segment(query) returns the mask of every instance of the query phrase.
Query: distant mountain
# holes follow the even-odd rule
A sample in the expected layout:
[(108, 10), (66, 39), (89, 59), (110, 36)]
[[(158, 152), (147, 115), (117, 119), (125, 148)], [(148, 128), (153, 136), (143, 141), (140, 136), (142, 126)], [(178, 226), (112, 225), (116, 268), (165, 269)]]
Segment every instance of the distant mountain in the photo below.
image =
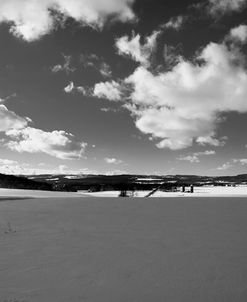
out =
[(17, 176), (10, 175), (0, 174), (0, 188), (22, 189), (39, 190), (45, 190), (50, 191), (54, 190), (53, 185), (50, 183), (39, 181), (31, 180), (25, 177)]

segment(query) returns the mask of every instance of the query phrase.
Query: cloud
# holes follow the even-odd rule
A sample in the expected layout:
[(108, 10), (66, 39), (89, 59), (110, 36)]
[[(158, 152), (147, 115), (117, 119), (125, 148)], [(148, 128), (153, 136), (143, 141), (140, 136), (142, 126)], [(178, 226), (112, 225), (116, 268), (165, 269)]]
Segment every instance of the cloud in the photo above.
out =
[(229, 162), (228, 162), (226, 163), (225, 163), (221, 166), (218, 167), (217, 170), (221, 170), (222, 171), (230, 169), (232, 166), (233, 165)]
[(196, 140), (196, 142), (200, 145), (204, 146), (208, 144), (209, 145), (217, 147), (224, 146), (226, 144), (226, 140), (229, 138), (226, 136), (222, 137), (219, 139), (215, 138), (211, 136), (206, 136), (202, 137), (198, 137)]
[(109, 78), (112, 77), (112, 71), (110, 65), (105, 62), (103, 58), (99, 57), (98, 56), (94, 54), (86, 55), (82, 54), (80, 57), (80, 59), (81, 63), (85, 66), (83, 67), (86, 68), (90, 67), (94, 69), (101, 74), (101, 76), (105, 78)]
[(113, 164), (117, 165), (123, 163), (123, 161), (115, 158), (105, 158), (105, 162), (109, 164)]
[(221, 115), (226, 112), (234, 112), (243, 113), (247, 112), (247, 105), (246, 101), (247, 93), (247, 73), (244, 67), (241, 51), (237, 46), (233, 45), (229, 47), (224, 43), (210, 43), (204, 48), (190, 61), (180, 57), (177, 64), (171, 70), (158, 72), (150, 70), (141, 62), (140, 66), (125, 80), (125, 84), (132, 87), (132, 93), (126, 98), (130, 100), (125, 106), (135, 118), (136, 127), (142, 132), (149, 135), (155, 139), (162, 139), (157, 144), (157, 148), (169, 148), (175, 150), (186, 148), (190, 146), (195, 142), (201, 145), (206, 145), (221, 146), (225, 144), (226, 137), (218, 138), (216, 136), (217, 125), (222, 122)]
[(142, 65), (149, 66), (150, 64), (150, 58), (153, 52), (156, 47), (157, 38), (160, 33), (160, 31), (154, 31), (150, 36), (146, 37), (144, 42), (142, 45), (141, 41), (141, 37), (139, 34), (135, 35), (133, 35), (130, 39), (128, 36), (124, 36), (116, 40), (116, 46), (118, 50), (119, 54), (129, 56), (134, 60), (137, 62), (141, 63)]
[(10, 32), (14, 34), (15, 36), (20, 37), (27, 41), (33, 41), (38, 39), (55, 29), (57, 25), (63, 23), (67, 18), (71, 18), (78, 22), (83, 26), (88, 26), (102, 28), (105, 23), (109, 20), (116, 20), (124, 22), (135, 20), (135, 16), (131, 7), (134, 1), (135, 0), (51, 0), (44, 0), (40, 1), (34, 0), (1, 0), (0, 5), (0, 22), (8, 23), (10, 27)]
[(58, 167), (43, 163), (37, 164), (39, 165), (33, 165), (26, 163), (21, 163), (19, 162), (6, 159), (0, 159), (0, 173), (4, 174), (17, 175), (55, 175), (63, 174), (72, 175), (93, 174), (99, 174), (99, 172), (90, 170), (88, 168), (78, 169), (75, 170), (70, 168), (65, 165), (59, 165)]
[(247, 165), (247, 159), (245, 158), (241, 159), (233, 159), (233, 162), (236, 163), (240, 163), (242, 165)]
[(112, 171), (108, 171), (104, 174), (108, 176), (121, 175), (128, 174), (128, 172), (123, 170), (114, 170)]
[(177, 31), (181, 29), (183, 24), (185, 20), (185, 17), (183, 16), (177, 16), (172, 18), (166, 23), (162, 26), (164, 28), (177, 30)]
[(108, 108), (104, 107), (99, 109), (101, 110), (99, 111), (106, 112), (114, 112), (115, 113), (119, 111), (119, 109), (113, 108)]
[(235, 41), (235, 42), (239, 42), (243, 44), (247, 42), (247, 25), (240, 25), (236, 27), (232, 29), (231, 29), (229, 37)]
[(27, 126), (29, 119), (18, 116), (17, 114), (12, 111), (8, 110), (8, 109), (5, 105), (1, 104), (0, 105), (0, 132), (9, 131), (7, 130), (14, 129), (19, 129)]
[[(13, 151), (35, 153), (42, 152), (61, 159), (73, 159), (80, 158), (85, 150), (87, 144), (83, 142), (78, 142), (73, 135), (62, 130), (58, 131), (46, 132), (42, 130), (30, 127), (28, 125), (31, 121), (31, 119), (18, 116), (17, 114), (10, 110), (4, 105), (0, 104), (0, 131), (5, 137), (0, 142)], [(0, 160), (0, 164), (5, 165), (12, 164), (11, 162)]]
[(192, 163), (199, 163), (200, 161), (199, 157), (204, 156), (213, 155), (217, 153), (213, 150), (205, 150), (207, 151), (193, 153), (192, 155), (182, 156), (181, 156), (176, 159), (183, 161), (188, 161)]
[(73, 91), (75, 87), (73, 82), (70, 82), (64, 89), (64, 90), (66, 93), (70, 93), (73, 92)]
[(105, 82), (97, 83), (94, 88), (93, 95), (94, 96), (98, 98), (103, 98), (107, 99), (111, 101), (119, 101), (123, 98), (122, 97), (121, 85), (115, 81), (110, 81), (112, 82)]
[(12, 165), (18, 163), (16, 161), (5, 159), (0, 159), (0, 165)]
[(81, 86), (75, 86), (73, 82), (70, 82), (64, 89), (64, 90), (67, 94), (76, 93), (80, 93), (84, 95), (88, 95), (89, 93), (86, 88), (85, 88)]
[(72, 68), (72, 56), (68, 55), (64, 55), (64, 54), (62, 55), (64, 60), (63, 64), (58, 64), (52, 67), (51, 70), (54, 73), (59, 73), (57, 72), (65, 71), (67, 75), (68, 74), (74, 72), (76, 70), (73, 66)]
[(194, 155), (189, 155), (187, 156), (182, 156), (178, 158), (178, 160), (183, 161), (188, 161), (192, 163), (199, 163), (200, 161), (198, 157)]
[(179, 62), (182, 58), (182, 51), (183, 49), (182, 44), (179, 44), (175, 46), (171, 45), (165, 44), (163, 54), (165, 62), (165, 67), (167, 70), (172, 68), (173, 67), (177, 64), (179, 63)]
[(22, 129), (14, 129), (6, 131), (6, 135), (9, 139), (5, 145), (11, 150), (19, 152), (39, 153), (42, 152), (60, 159), (68, 160), (77, 159), (81, 158), (85, 150), (87, 143), (77, 141), (73, 135), (62, 130), (58, 131), (46, 132), (42, 130), (30, 127), (27, 127)]
[(247, 2), (246, 0), (209, 0), (208, 5), (208, 10), (211, 15), (216, 16), (220, 16), (225, 14), (229, 14), (229, 13), (241, 11), (246, 6)]

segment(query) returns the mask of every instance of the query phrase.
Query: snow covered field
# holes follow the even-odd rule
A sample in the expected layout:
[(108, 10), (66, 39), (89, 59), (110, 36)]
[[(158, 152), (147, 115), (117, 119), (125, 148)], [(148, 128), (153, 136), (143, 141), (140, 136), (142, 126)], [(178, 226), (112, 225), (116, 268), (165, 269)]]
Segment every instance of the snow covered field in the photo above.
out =
[[(85, 191), (78, 191), (77, 193), (71, 192), (60, 192), (44, 191), (26, 190), (10, 189), (6, 189), (0, 188), (0, 199), (9, 198), (42, 198), (59, 197), (57, 198), (84, 197), (108, 197), (115, 198), (119, 196), (120, 192), (118, 191), (89, 192)], [(247, 186), (225, 187), (220, 187), (207, 186), (203, 187), (194, 187), (194, 193), (192, 194), (188, 192), (184, 193), (180, 192), (165, 192), (159, 191), (155, 193), (152, 197), (235, 197), (247, 197)], [(135, 191), (134, 197), (145, 197), (150, 191)], [(185, 189), (189, 192), (189, 186)]]
[(246, 234), (247, 224), (247, 202), (245, 198), (187, 198), (183, 199), (179, 198), (154, 199), (142, 198), (53, 198), (1, 201), (0, 207), (0, 301), (15, 302), (150, 302), (222, 302), (247, 302), (247, 238)]
[[(158, 191), (151, 197), (221, 197), (219, 196), (229, 197), (233, 196), (240, 197), (247, 197), (247, 186), (225, 187), (221, 186), (217, 187), (211, 186), (206, 186), (204, 187), (194, 187), (194, 193), (192, 194), (188, 192), (184, 193), (180, 192), (166, 192)], [(111, 191), (95, 192), (91, 193), (83, 191), (77, 193), (82, 194), (85, 196), (98, 197), (118, 197), (120, 192), (118, 191)], [(136, 191), (134, 197), (145, 197), (149, 192), (150, 191)], [(187, 187), (185, 191), (189, 191), (189, 187)]]
[(26, 198), (24, 197), (31, 198), (45, 198), (56, 197), (60, 198), (73, 197), (83, 197), (76, 193), (70, 192), (64, 192), (46, 191), (30, 190), (12, 189), (8, 189), (0, 188), (0, 198), (3, 199), (6, 197), (11, 197)]
[[(188, 192), (184, 193), (180, 192), (163, 192), (159, 191), (155, 193), (152, 197), (235, 197), (233, 196), (240, 197), (247, 197), (247, 186), (239, 186), (233, 187), (219, 186), (213, 187), (215, 186), (205, 186), (203, 187), (194, 187), (194, 193), (192, 194)], [(186, 190), (189, 191), (190, 187), (187, 187)]]

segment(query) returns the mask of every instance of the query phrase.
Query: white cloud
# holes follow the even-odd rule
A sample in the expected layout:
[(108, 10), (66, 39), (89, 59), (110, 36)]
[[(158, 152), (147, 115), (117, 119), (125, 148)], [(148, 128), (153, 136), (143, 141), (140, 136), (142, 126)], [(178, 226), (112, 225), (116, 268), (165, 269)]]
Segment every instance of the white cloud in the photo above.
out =
[(226, 140), (229, 138), (225, 136), (220, 138), (220, 139), (215, 138), (215, 137), (210, 136), (206, 136), (204, 137), (198, 137), (196, 140), (196, 141), (198, 144), (203, 146), (208, 144), (209, 145), (217, 147), (222, 146), (224, 146), (226, 144)]
[[(58, 131), (46, 132), (39, 129), (33, 128), (28, 126), (29, 122), (31, 122), (31, 119), (21, 117), (12, 111), (8, 110), (6, 106), (0, 104), (0, 132), (4, 133), (4, 137), (1, 141), (1, 144), (3, 144), (10, 149), (20, 152), (27, 152), (32, 153), (43, 152), (52, 156), (62, 159), (73, 159), (80, 158), (84, 151), (87, 144), (83, 142), (79, 142), (75, 139), (73, 135), (62, 130)], [(11, 164), (11, 162), (4, 161), (0, 159), (0, 164), (5, 165)]]
[(68, 55), (64, 55), (64, 54), (62, 55), (64, 60), (63, 64), (58, 64), (52, 67), (51, 70), (53, 73), (57, 73), (61, 71), (65, 71), (68, 74), (74, 72), (76, 70), (73, 66), (72, 68), (72, 56)]
[(199, 157), (203, 156), (214, 155), (216, 152), (213, 150), (205, 150), (207, 151), (193, 153), (192, 155), (182, 156), (181, 156), (176, 159), (183, 161), (188, 161), (192, 163), (199, 163), (200, 161)]
[(211, 14), (214, 16), (240, 11), (246, 6), (247, 2), (246, 0), (209, 0), (209, 4), (208, 9), (210, 14)]
[(82, 64), (83, 64), (85, 68), (89, 67), (94, 69), (100, 73), (104, 78), (108, 78), (112, 77), (112, 71), (110, 65), (106, 63), (102, 57), (98, 57), (97, 55), (93, 54), (87, 55), (83, 54), (80, 56), (80, 60)]
[(247, 159), (245, 158), (243, 159), (233, 159), (233, 162), (236, 163), (240, 163), (242, 165), (247, 165)]
[(230, 38), (233, 39), (238, 42), (243, 43), (243, 44), (247, 42), (247, 25), (239, 25), (239, 26), (232, 29), (231, 28), (230, 34)]
[(37, 165), (33, 165), (26, 163), (21, 163), (19, 162), (6, 159), (0, 159), (0, 173), (4, 174), (19, 175), (40, 175), (45, 174), (56, 175), (63, 174), (72, 175), (93, 174), (100, 174), (96, 171), (94, 171), (87, 169), (89, 168), (77, 169), (75, 170), (70, 168), (65, 165), (54, 166), (49, 164), (41, 163)]
[(0, 105), (0, 132), (3, 132), (12, 129), (19, 129), (27, 126), (29, 119), (27, 118), (20, 117), (15, 113), (12, 111), (8, 110), (8, 109), (5, 105), (1, 104)]
[(218, 167), (217, 170), (221, 170), (222, 171), (230, 169), (232, 166), (233, 165), (229, 162), (228, 162), (226, 163), (225, 163), (221, 166)]
[(142, 65), (149, 66), (150, 64), (150, 58), (153, 52), (156, 47), (157, 38), (160, 33), (160, 31), (154, 31), (150, 36), (146, 37), (143, 46), (141, 43), (141, 38), (140, 34), (134, 35), (130, 38), (128, 36), (124, 36), (116, 40), (116, 46), (118, 50), (119, 54), (130, 56), (131, 58), (137, 62), (141, 63)]
[(93, 95), (96, 97), (101, 98), (105, 98), (111, 101), (119, 101), (122, 99), (122, 95), (121, 86), (120, 84), (114, 81), (110, 81), (112, 82), (105, 82), (97, 83), (94, 88)]
[[(0, 22), (4, 22), (10, 24), (10, 31), (15, 35), (29, 41), (35, 40), (50, 32), (55, 28), (57, 23), (63, 22), (68, 17), (72, 18), (78, 22), (83, 26), (102, 27), (107, 20), (118, 20), (122, 22), (130, 21), (136, 19), (131, 7), (134, 1), (135, 0), (53, 0), (43, 0), (39, 1), (35, 0), (0, 0)], [(56, 15), (60, 13), (60, 17)]]
[(121, 175), (128, 174), (128, 172), (123, 170), (114, 170), (112, 171), (108, 171), (104, 174), (108, 176)]
[(12, 165), (18, 163), (16, 161), (5, 159), (0, 159), (0, 165)]
[(73, 92), (73, 91), (75, 87), (73, 82), (70, 82), (64, 89), (64, 90), (66, 93), (70, 93)]
[(113, 112), (114, 113), (119, 112), (119, 109), (114, 108), (110, 108), (102, 107), (104, 108), (100, 108), (100, 111), (108, 113), (106, 112)]
[(102, 76), (106, 78), (110, 78), (112, 75), (111, 67), (106, 63), (104, 62), (102, 62), (99, 67), (99, 71)]
[(55, 157), (66, 160), (77, 159), (81, 157), (85, 150), (87, 144), (83, 142), (79, 142), (75, 139), (73, 135), (64, 131), (58, 131), (46, 132), (35, 128), (27, 127), (23, 129), (14, 129), (6, 131), (6, 136), (10, 139), (5, 145), (10, 149), (18, 152), (22, 152), (37, 153), (42, 152)]
[(136, 126), (141, 132), (151, 135), (151, 137), (162, 140), (156, 145), (160, 148), (169, 148), (175, 150), (182, 149), (191, 146), (195, 140), (200, 145), (210, 144), (208, 145), (221, 146), (225, 143), (226, 137), (219, 138), (215, 137), (218, 123), (222, 121), (220, 118), (221, 113), (230, 112), (236, 112), (243, 113), (247, 112), (247, 73), (245, 69), (242, 65), (242, 58), (240, 50), (232, 45), (229, 49), (225, 44), (209, 43), (197, 56), (193, 61), (188, 61), (182, 58), (179, 61), (171, 70), (157, 73), (149, 70), (144, 66), (140, 66), (135, 70), (133, 74), (126, 79), (125, 83), (132, 86), (133, 90), (130, 96), (131, 102), (125, 105), (136, 118)]
[(113, 164), (117, 165), (123, 163), (123, 161), (115, 158), (105, 158), (105, 162), (109, 164)]
[(87, 89), (82, 86), (75, 86), (73, 82), (70, 82), (64, 89), (64, 90), (67, 94), (71, 94), (78, 93), (85, 95), (85, 96), (90, 95), (90, 93)]
[(164, 28), (170, 28), (176, 30), (180, 30), (185, 20), (184, 21), (185, 17), (183, 16), (176, 16), (178, 17), (171, 18), (168, 22), (163, 25)]
[(198, 157), (194, 155), (189, 155), (187, 156), (182, 156), (178, 158), (178, 160), (183, 161), (188, 161), (192, 163), (199, 163), (200, 161)]

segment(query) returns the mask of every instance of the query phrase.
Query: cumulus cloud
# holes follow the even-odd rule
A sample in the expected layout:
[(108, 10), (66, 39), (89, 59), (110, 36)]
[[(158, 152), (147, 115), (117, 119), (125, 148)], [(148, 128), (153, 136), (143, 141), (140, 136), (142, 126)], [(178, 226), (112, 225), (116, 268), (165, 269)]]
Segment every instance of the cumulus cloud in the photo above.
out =
[(9, 149), (22, 153), (22, 152), (37, 153), (42, 152), (55, 157), (66, 160), (79, 159), (83, 154), (85, 150), (87, 144), (83, 142), (78, 142), (73, 135), (62, 130), (58, 131), (46, 132), (42, 130), (30, 127), (27, 127), (22, 129), (14, 129), (6, 131), (6, 135), (9, 139), (6, 145)]
[(142, 65), (149, 66), (150, 64), (150, 58), (153, 52), (156, 47), (157, 38), (160, 33), (160, 31), (154, 31), (150, 36), (146, 37), (144, 43), (141, 43), (141, 38), (140, 34), (134, 35), (130, 38), (128, 36), (124, 36), (116, 40), (116, 46), (118, 50), (119, 54), (129, 56), (134, 60), (137, 62), (141, 63)]
[[(73, 135), (62, 130), (58, 131), (46, 132), (42, 130), (30, 127), (29, 126), (31, 119), (18, 116), (15, 112), (11, 111), (4, 105), (0, 104), (0, 133), (5, 137), (1, 140), (1, 144), (3, 144), (10, 149), (19, 152), (26, 152), (33, 153), (42, 152), (61, 159), (75, 159), (81, 157), (85, 149), (87, 144), (83, 142), (79, 142)], [(0, 164), (7, 166), (7, 165), (11, 165), (14, 163), (7, 160), (0, 159)]]
[(117, 165), (123, 163), (123, 161), (115, 158), (105, 158), (105, 162), (109, 164), (113, 164)]
[(247, 159), (245, 158), (241, 158), (243, 159), (233, 159), (233, 162), (236, 163), (240, 163), (242, 165), (247, 165)]
[(94, 96), (98, 98), (103, 98), (107, 99), (111, 101), (119, 101), (123, 98), (122, 97), (121, 85), (115, 81), (111, 81), (109, 82), (105, 82), (97, 83), (94, 88), (93, 95)]
[(17, 114), (12, 111), (8, 110), (8, 109), (5, 105), (1, 104), (0, 105), (0, 132), (3, 132), (12, 129), (19, 129), (27, 126), (29, 119), (18, 116)]
[(243, 66), (241, 53), (238, 48), (233, 46), (229, 47), (225, 44), (209, 43), (197, 56), (192, 62), (179, 57), (179, 62), (169, 71), (153, 72), (141, 64), (125, 81), (126, 84), (132, 86), (132, 92), (130, 96), (131, 103), (128, 103), (125, 107), (129, 109), (135, 118), (136, 127), (143, 133), (151, 135), (152, 139), (153, 138), (162, 140), (156, 144), (160, 148), (169, 148), (175, 150), (182, 149), (191, 146), (194, 141), (201, 145), (223, 146), (227, 137), (217, 138), (216, 135), (217, 126), (221, 121), (220, 114), (233, 111), (241, 113), (247, 112), (247, 105), (246, 101), (247, 93), (247, 72)]
[(169, 28), (179, 31), (177, 30), (180, 30), (181, 29), (183, 24), (185, 20), (185, 17), (183, 16), (177, 16), (172, 18), (166, 23), (161, 27), (166, 28), (170, 29)]
[(107, 20), (117, 20), (123, 22), (134, 20), (135, 16), (131, 7), (134, 1), (135, 0), (51, 0), (44, 0), (40, 1), (34, 0), (1, 0), (0, 5), (0, 22), (8, 23), (10, 27), (10, 31), (15, 35), (29, 41), (37, 40), (44, 35), (52, 31), (56, 26), (58, 24), (64, 21), (68, 17), (72, 18), (83, 26), (87, 25), (88, 26), (101, 28)]
[(216, 152), (213, 150), (205, 150), (207, 151), (193, 153), (192, 155), (182, 156), (181, 156), (176, 159), (183, 161), (188, 161), (192, 163), (199, 163), (200, 161), (199, 157), (203, 156), (214, 155)]
[(235, 41), (235, 42), (239, 42), (243, 44), (247, 42), (247, 25), (240, 25), (236, 27), (232, 29), (231, 29), (229, 37)]
[(232, 12), (236, 12), (240, 11), (247, 5), (247, 1), (245, 0), (209, 0), (208, 9), (210, 14), (214, 16), (232, 13)]

